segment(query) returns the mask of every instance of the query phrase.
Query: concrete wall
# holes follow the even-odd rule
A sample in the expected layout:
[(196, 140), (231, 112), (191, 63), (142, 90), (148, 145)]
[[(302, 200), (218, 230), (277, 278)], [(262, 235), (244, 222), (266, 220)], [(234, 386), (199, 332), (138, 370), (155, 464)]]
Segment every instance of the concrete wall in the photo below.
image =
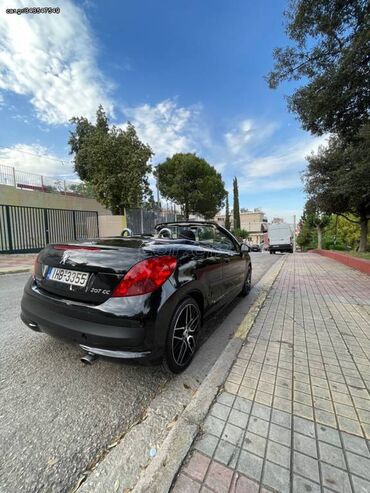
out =
[(116, 236), (120, 235), (123, 229), (127, 227), (126, 217), (121, 215), (115, 216), (117, 215), (99, 215), (99, 233), (100, 237)]
[(106, 209), (94, 199), (64, 195), (56, 193), (48, 193), (37, 191), (32, 191), (17, 189), (17, 188), (5, 185), (0, 185), (0, 204), (47, 208), (94, 211), (98, 211), (98, 215), (111, 215), (110, 211)]

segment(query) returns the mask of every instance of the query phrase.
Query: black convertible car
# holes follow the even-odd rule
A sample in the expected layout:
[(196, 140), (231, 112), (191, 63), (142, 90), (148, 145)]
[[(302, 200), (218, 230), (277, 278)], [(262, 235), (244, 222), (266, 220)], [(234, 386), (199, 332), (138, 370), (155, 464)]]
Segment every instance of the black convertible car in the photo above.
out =
[(191, 222), (162, 223), (156, 226), (156, 234), (98, 239), (79, 243), (49, 245), (40, 252), (35, 263), (34, 273), (25, 286), (21, 307), (21, 319), (31, 329), (73, 341), (90, 354), (121, 358), (146, 358), (152, 362), (163, 361), (172, 372), (180, 372), (188, 366), (197, 348), (198, 337), (204, 318), (229, 302), (237, 295), (247, 295), (250, 289), (252, 269), (247, 247), (242, 246), (227, 230), (212, 222)]

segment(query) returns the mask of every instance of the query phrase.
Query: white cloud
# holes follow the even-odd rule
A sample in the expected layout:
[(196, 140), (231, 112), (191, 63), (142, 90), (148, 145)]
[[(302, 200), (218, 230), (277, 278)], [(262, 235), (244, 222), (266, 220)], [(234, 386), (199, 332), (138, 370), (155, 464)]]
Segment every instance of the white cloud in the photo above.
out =
[(292, 168), (296, 170), (303, 167), (302, 166), (305, 162), (305, 157), (312, 152), (317, 150), (319, 146), (325, 143), (327, 139), (327, 135), (319, 138), (306, 137), (302, 139), (292, 141), (275, 148), (274, 152), (268, 155), (252, 159), (244, 165), (244, 172), (248, 178), (254, 178), (271, 177)]
[(273, 134), (278, 126), (273, 122), (263, 124), (250, 119), (245, 119), (240, 122), (237, 127), (224, 134), (225, 140), (229, 151), (232, 155), (236, 155), (249, 148), (247, 146), (255, 145), (262, 142)]
[(14, 167), (19, 171), (63, 178), (76, 178), (73, 174), (73, 166), (70, 160), (64, 158), (64, 160), (48, 151), (48, 149), (40, 145), (35, 144), (31, 145), (22, 144), (18, 144), (8, 148), (0, 148), (0, 165), (5, 165)]
[(201, 140), (206, 137), (199, 130), (199, 114), (201, 109), (199, 105), (188, 107), (179, 107), (175, 100), (167, 99), (154, 106), (147, 104), (131, 108), (125, 109), (125, 114), (128, 118), (135, 126), (141, 140), (150, 145), (154, 152), (156, 161), (163, 159), (175, 153), (184, 152), (195, 152), (200, 148)]
[(28, 0), (13, 1), (11, 6), (6, 0), (0, 0), (0, 9), (2, 13), (0, 17), (0, 89), (8, 90), (28, 97), (35, 109), (38, 117), (43, 121), (50, 124), (64, 124), (73, 116), (85, 116), (91, 119), (95, 114), (98, 105), (102, 104), (108, 112), (112, 112), (112, 104), (106, 91), (109, 85), (97, 68), (94, 44), (87, 19), (82, 10), (68, 0), (62, 2), (60, 14), (4, 14), (7, 7), (20, 8), (29, 6)]

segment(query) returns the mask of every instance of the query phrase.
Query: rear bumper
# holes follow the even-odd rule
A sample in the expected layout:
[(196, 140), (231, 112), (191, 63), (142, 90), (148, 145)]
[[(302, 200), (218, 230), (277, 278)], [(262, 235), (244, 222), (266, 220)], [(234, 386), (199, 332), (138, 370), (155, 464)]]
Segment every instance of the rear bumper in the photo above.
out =
[(89, 306), (50, 297), (40, 292), (30, 280), (26, 285), (21, 304), (21, 319), (31, 329), (40, 332), (78, 344), (88, 351), (107, 356), (123, 358), (156, 358), (162, 355), (161, 343), (157, 339), (154, 324), (149, 314), (145, 318), (143, 314), (143, 305), (145, 305), (145, 299), (135, 300), (135, 306), (131, 306), (130, 316), (127, 316), (127, 307), (122, 299), (117, 298), (98, 306)]
[(269, 251), (288, 252), (292, 252), (293, 250), (293, 249), (292, 245), (288, 244), (283, 244), (279, 245), (275, 245), (269, 246)]

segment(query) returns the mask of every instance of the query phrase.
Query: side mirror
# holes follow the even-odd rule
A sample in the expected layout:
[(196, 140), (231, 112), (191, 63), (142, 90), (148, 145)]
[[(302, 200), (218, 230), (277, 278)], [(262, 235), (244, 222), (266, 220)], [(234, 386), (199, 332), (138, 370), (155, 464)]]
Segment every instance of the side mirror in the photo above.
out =
[(242, 253), (246, 253), (250, 252), (250, 247), (248, 245), (244, 244), (242, 244), (241, 247), (241, 251)]

